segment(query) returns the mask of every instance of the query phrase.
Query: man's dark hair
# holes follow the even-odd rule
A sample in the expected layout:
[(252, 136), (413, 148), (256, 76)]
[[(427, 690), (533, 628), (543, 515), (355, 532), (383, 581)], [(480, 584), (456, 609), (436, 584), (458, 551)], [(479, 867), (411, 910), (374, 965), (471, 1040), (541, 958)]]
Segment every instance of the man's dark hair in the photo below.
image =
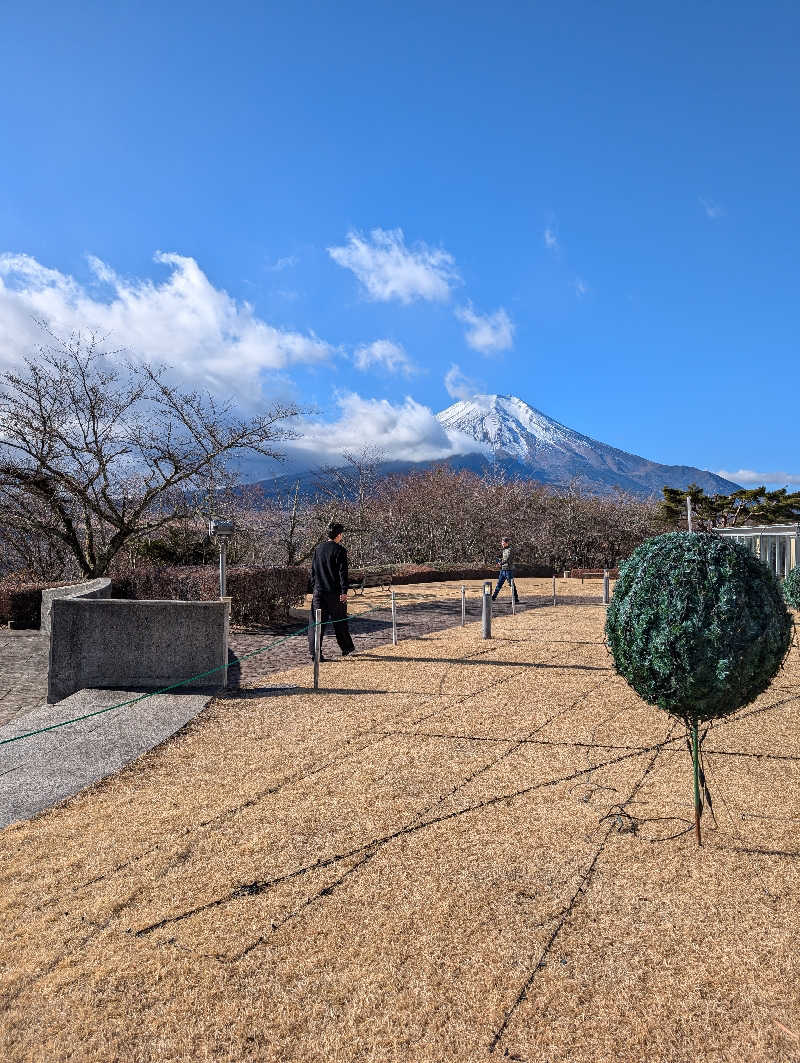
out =
[(510, 543), (511, 541), (510, 537), (506, 535), (505, 535), (501, 537), (501, 542), (505, 542)]
[(333, 540), (345, 530), (343, 525), (337, 522), (332, 522), (329, 526), (327, 532), (329, 539)]

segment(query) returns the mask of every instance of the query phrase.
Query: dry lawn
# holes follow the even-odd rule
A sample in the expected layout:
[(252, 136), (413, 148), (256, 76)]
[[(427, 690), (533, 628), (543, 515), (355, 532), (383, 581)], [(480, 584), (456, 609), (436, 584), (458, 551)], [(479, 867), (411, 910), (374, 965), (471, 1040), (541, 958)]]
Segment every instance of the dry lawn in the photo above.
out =
[[(493, 641), (481, 642), (478, 625), (451, 629), (322, 666), (323, 693), (309, 691), (310, 667), (269, 678), (296, 689), (219, 699), (184, 732), (119, 775), (49, 813), (0, 834), (2, 917), (0, 1059), (7, 1061), (408, 1061), (526, 1060), (535, 1063), (800, 1060), (800, 803), (799, 650), (794, 648), (781, 674), (760, 701), (713, 728), (704, 743), (718, 826), (704, 816), (705, 845), (698, 850), (691, 832), (691, 774), (684, 734), (668, 716), (643, 704), (612, 671), (603, 640), (602, 607), (550, 607), (495, 620)], [(547, 589), (545, 581), (519, 581), (523, 596)]]

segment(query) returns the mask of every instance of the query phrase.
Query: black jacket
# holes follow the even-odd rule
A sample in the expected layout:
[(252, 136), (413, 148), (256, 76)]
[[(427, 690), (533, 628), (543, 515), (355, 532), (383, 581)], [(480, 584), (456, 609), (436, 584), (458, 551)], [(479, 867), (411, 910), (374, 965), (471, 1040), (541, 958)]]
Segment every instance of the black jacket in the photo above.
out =
[(341, 544), (329, 540), (316, 546), (312, 559), (311, 576), (311, 590), (316, 595), (337, 595), (346, 594), (348, 589), (348, 568), (347, 551)]

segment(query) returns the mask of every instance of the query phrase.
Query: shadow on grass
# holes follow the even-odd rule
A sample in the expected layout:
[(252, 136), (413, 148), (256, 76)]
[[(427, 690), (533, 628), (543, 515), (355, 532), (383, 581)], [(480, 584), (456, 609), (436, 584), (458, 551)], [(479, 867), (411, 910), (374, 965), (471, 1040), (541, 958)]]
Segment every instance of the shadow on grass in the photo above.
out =
[(499, 660), (482, 658), (452, 658), (396, 656), (383, 654), (379, 657), (375, 657), (374, 661), (386, 661), (406, 663), (459, 664), (463, 665), (484, 666), (565, 670), (598, 671), (614, 671), (610, 666), (598, 666), (571, 664), (558, 664)]

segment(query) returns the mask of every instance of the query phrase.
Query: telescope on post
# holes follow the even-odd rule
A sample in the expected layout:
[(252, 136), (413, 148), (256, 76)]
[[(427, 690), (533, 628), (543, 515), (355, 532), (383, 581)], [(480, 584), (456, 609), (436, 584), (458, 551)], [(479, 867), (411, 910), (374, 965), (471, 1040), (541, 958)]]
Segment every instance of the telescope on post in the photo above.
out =
[(209, 535), (218, 541), (220, 553), (219, 570), (220, 592), (220, 598), (224, 598), (226, 594), (226, 564), (227, 542), (235, 532), (235, 527), (232, 521), (209, 518)]

